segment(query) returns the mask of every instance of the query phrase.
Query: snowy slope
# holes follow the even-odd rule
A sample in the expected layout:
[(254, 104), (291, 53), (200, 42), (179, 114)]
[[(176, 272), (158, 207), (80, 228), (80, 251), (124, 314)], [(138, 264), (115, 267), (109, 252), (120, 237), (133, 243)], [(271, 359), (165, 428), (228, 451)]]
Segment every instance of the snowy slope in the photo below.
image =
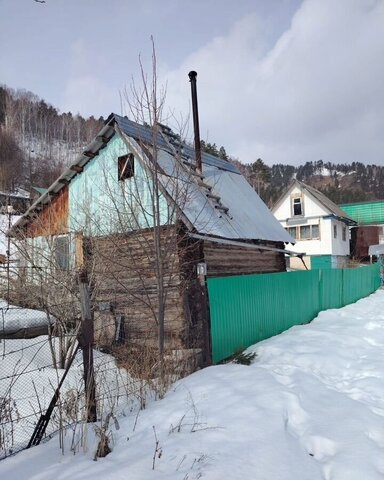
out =
[[(140, 413), (135, 430), (136, 415), (132, 413), (120, 419), (120, 430), (113, 430), (114, 444), (113, 452), (104, 459), (92, 461), (95, 449), (91, 439), (85, 452), (61, 455), (57, 437), (45, 444), (0, 462), (0, 477), (9, 480), (52, 480), (102, 478), (106, 480), (147, 479), (191, 480), (195, 479), (284, 480), (376, 480), (384, 478), (384, 291), (380, 290), (367, 298), (341, 309), (323, 312), (309, 325), (293, 327), (289, 331), (249, 348), (258, 354), (251, 366), (231, 364), (207, 368), (178, 382), (161, 401), (151, 403), (148, 409)], [(159, 443), (154, 462), (153, 458), (156, 445), (155, 432)]]
[[(6, 252), (8, 248), (8, 240), (6, 236), (6, 232), (7, 232), (9, 228), (8, 215), (2, 214), (0, 214), (0, 254), (6, 255)], [(12, 224), (16, 222), (20, 217), (19, 215), (13, 215), (11, 218), (11, 222)], [(14, 254), (15, 250), (13, 245), (11, 241), (10, 249), (11, 247), (11, 254)]]

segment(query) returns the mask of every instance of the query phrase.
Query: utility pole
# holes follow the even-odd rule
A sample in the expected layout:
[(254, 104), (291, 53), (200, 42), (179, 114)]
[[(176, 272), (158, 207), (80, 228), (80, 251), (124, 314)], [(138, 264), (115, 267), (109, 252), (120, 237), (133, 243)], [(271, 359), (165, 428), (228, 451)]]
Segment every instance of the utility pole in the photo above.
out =
[(94, 370), (93, 355), (94, 333), (93, 318), (92, 314), (89, 287), (86, 269), (82, 269), (78, 275), (78, 279), (82, 321), (82, 325), (79, 342), (83, 352), (83, 360), (84, 376), (86, 403), (86, 420), (89, 424), (97, 420), (96, 406), (95, 383)]

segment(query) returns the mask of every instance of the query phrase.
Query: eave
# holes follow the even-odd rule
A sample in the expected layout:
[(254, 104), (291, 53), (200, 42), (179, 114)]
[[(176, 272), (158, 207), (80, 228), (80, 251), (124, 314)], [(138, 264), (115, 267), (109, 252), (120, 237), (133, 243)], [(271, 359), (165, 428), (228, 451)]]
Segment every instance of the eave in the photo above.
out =
[(58, 196), (62, 189), (66, 187), (76, 175), (81, 174), (85, 166), (105, 147), (115, 134), (115, 130), (113, 123), (109, 123), (102, 128), (97, 136), (83, 151), (78, 157), (75, 163), (69, 166), (57, 179), (29, 208), (12, 227), (7, 233), (8, 236), (14, 237), (27, 226), (30, 221), (36, 217), (42, 209)]

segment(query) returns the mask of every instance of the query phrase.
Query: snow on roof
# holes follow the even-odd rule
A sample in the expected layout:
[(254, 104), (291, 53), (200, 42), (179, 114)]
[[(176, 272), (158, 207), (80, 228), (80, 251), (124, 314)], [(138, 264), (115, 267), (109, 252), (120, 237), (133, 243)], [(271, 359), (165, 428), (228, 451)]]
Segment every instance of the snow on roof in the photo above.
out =
[(0, 299), (0, 312), (1, 316), (0, 327), (0, 337), (9, 336), (20, 334), (19, 333), (35, 329), (41, 327), (47, 327), (49, 324), (49, 318), (46, 313), (42, 311), (24, 308), (8, 304), (5, 300)]

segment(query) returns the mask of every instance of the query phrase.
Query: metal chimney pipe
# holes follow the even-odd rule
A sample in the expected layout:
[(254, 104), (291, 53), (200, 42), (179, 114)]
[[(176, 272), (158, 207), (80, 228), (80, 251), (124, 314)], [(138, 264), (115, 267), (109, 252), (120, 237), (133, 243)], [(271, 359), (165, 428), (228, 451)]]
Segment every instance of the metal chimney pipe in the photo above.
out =
[(195, 154), (196, 168), (201, 174), (202, 172), (201, 147), (200, 139), (199, 122), (198, 108), (197, 95), (197, 90), (196, 83), (197, 71), (190, 71), (188, 75), (191, 83), (192, 108), (193, 114), (194, 132)]

